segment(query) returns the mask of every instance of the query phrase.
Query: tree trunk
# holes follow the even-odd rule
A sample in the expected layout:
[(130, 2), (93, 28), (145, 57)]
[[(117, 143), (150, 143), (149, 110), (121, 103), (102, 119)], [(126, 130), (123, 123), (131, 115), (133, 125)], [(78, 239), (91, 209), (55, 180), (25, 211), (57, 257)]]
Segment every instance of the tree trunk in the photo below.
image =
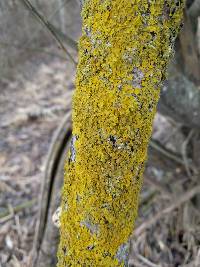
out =
[(82, 16), (83, 20), (82, 35), (79, 44), (79, 60), (76, 81), (76, 90), (73, 101), (73, 134), (69, 158), (66, 164), (65, 178), (62, 199), (62, 214), (61, 219), (60, 242), (58, 253), (58, 267), (73, 266), (128, 266), (128, 247), (129, 239), (137, 213), (139, 193), (142, 185), (142, 178), (148, 143), (152, 130), (152, 124), (162, 82), (165, 78), (166, 68), (172, 51), (174, 40), (177, 34), (182, 17), (183, 1), (174, 1), (162, 0), (158, 1), (102, 0), (86, 0), (82, 9)]
[(200, 128), (200, 92), (199, 88), (200, 84), (200, 64), (199, 57), (200, 49), (198, 52), (198, 43), (200, 40), (196, 40), (196, 33), (195, 29), (197, 28), (196, 8), (200, 7), (200, 1), (196, 0), (187, 12), (185, 12), (184, 26), (178, 39), (176, 43), (176, 52), (175, 57), (172, 63), (170, 64), (168, 74), (168, 81), (163, 88), (161, 93), (161, 97), (158, 108), (160, 112), (171, 117), (189, 127), (194, 128)]
[(189, 79), (186, 75), (184, 75), (178, 67), (175, 59), (174, 61), (170, 66), (168, 72), (169, 78), (167, 82), (162, 89), (161, 96), (158, 107), (158, 110), (163, 114), (171, 117), (177, 121), (189, 127), (194, 128), (200, 128), (200, 91), (193, 81)]

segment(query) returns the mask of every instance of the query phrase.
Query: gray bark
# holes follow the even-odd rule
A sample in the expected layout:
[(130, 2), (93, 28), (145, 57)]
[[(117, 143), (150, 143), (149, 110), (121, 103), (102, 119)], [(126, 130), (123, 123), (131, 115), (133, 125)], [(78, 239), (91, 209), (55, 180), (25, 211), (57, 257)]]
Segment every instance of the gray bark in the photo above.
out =
[(164, 86), (161, 92), (161, 98), (158, 105), (158, 110), (163, 114), (171, 117), (189, 127), (194, 128), (200, 128), (200, 89), (190, 80), (177, 68), (176, 61), (173, 61), (169, 68), (168, 80)]
[(200, 74), (200, 67), (198, 46), (198, 42), (200, 42), (196, 37), (197, 23), (197, 19), (200, 13), (200, 0), (195, 0), (190, 8), (186, 13), (185, 20), (185, 24), (183, 29), (180, 35), (180, 40), (177, 40), (175, 58), (171, 63), (169, 67), (168, 80), (162, 90), (161, 94), (161, 98), (159, 102), (158, 109), (163, 114), (171, 117), (177, 121), (191, 128), (200, 128), (200, 80), (199, 82)]

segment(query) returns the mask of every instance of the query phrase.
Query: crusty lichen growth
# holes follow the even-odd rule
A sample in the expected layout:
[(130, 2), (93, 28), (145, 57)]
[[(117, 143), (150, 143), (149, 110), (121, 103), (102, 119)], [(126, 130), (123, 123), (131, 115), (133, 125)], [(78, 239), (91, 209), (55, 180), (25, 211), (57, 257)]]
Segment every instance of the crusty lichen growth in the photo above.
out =
[(138, 207), (138, 197), (141, 187), (144, 164), (146, 158), (148, 141), (152, 130), (152, 123), (158, 102), (161, 83), (165, 77), (166, 67), (170, 57), (174, 40), (179, 28), (182, 16), (183, 1), (153, 0), (85, 0), (82, 11), (83, 27), (82, 36), (79, 43), (79, 61), (76, 80), (76, 90), (73, 101), (73, 134), (76, 138), (73, 143), (75, 155), (71, 156), (66, 164), (66, 170), (63, 194), (61, 224), (61, 237), (58, 255), (58, 267), (73, 266), (100, 266), (104, 267), (125, 266), (126, 262), (124, 255), (119, 255), (124, 249), (132, 230)]

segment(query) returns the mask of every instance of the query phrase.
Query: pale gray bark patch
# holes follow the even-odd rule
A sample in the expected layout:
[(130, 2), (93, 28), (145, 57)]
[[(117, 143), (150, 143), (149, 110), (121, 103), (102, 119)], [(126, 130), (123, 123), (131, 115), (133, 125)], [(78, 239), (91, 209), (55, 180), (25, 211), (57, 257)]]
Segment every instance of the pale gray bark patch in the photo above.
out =
[(138, 88), (142, 88), (142, 83), (141, 85), (142, 81), (143, 77), (144, 79), (144, 74), (139, 68), (135, 67), (133, 69), (133, 77), (134, 75), (132, 82), (133, 87)]
[(78, 138), (77, 136), (72, 136), (70, 148), (70, 155), (69, 159), (71, 162), (75, 162), (76, 158), (76, 154), (75, 143)]
[(124, 264), (124, 266), (128, 266), (128, 258), (130, 246), (130, 242), (128, 240), (128, 242), (123, 244), (119, 247), (117, 252), (116, 257), (117, 258), (119, 262)]
[(125, 149), (128, 150), (129, 148), (128, 144), (126, 142), (124, 143), (119, 143), (118, 138), (114, 136), (110, 135), (108, 139), (108, 141), (112, 144), (113, 148), (121, 149)]
[(98, 224), (94, 224), (89, 221), (90, 220), (87, 220), (83, 221), (79, 224), (82, 226), (88, 227), (87, 228), (90, 232), (92, 234), (98, 234), (99, 232), (99, 228)]
[(200, 128), (200, 108), (199, 110), (200, 102), (200, 92), (197, 86), (185, 76), (182, 72), (177, 69), (176, 65), (176, 61), (173, 61), (169, 68), (169, 75), (168, 81), (165, 82), (162, 90), (161, 91), (161, 97), (158, 106), (158, 110), (163, 114), (171, 117), (187, 126), (195, 128)]

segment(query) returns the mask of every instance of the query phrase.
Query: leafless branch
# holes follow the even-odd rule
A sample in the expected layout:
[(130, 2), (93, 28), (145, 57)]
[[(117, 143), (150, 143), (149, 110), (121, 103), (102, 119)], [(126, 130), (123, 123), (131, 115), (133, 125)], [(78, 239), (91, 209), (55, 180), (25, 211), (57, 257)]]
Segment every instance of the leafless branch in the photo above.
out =
[(200, 193), (200, 185), (199, 185), (195, 187), (194, 187), (183, 194), (183, 195), (176, 199), (174, 199), (170, 205), (156, 214), (151, 218), (143, 223), (138, 227), (135, 229), (134, 234), (135, 237), (139, 236), (139, 235), (154, 224), (160, 219), (180, 206), (192, 198), (197, 194)]
[(75, 65), (77, 64), (74, 59), (68, 51), (64, 45), (62, 41), (56, 32), (54, 27), (50, 24), (48, 20), (38, 12), (36, 8), (31, 4), (29, 0), (20, 0), (25, 6), (40, 23), (45, 26), (50, 33), (53, 37), (56, 42), (57, 42), (59, 46), (66, 54), (74, 64)]

